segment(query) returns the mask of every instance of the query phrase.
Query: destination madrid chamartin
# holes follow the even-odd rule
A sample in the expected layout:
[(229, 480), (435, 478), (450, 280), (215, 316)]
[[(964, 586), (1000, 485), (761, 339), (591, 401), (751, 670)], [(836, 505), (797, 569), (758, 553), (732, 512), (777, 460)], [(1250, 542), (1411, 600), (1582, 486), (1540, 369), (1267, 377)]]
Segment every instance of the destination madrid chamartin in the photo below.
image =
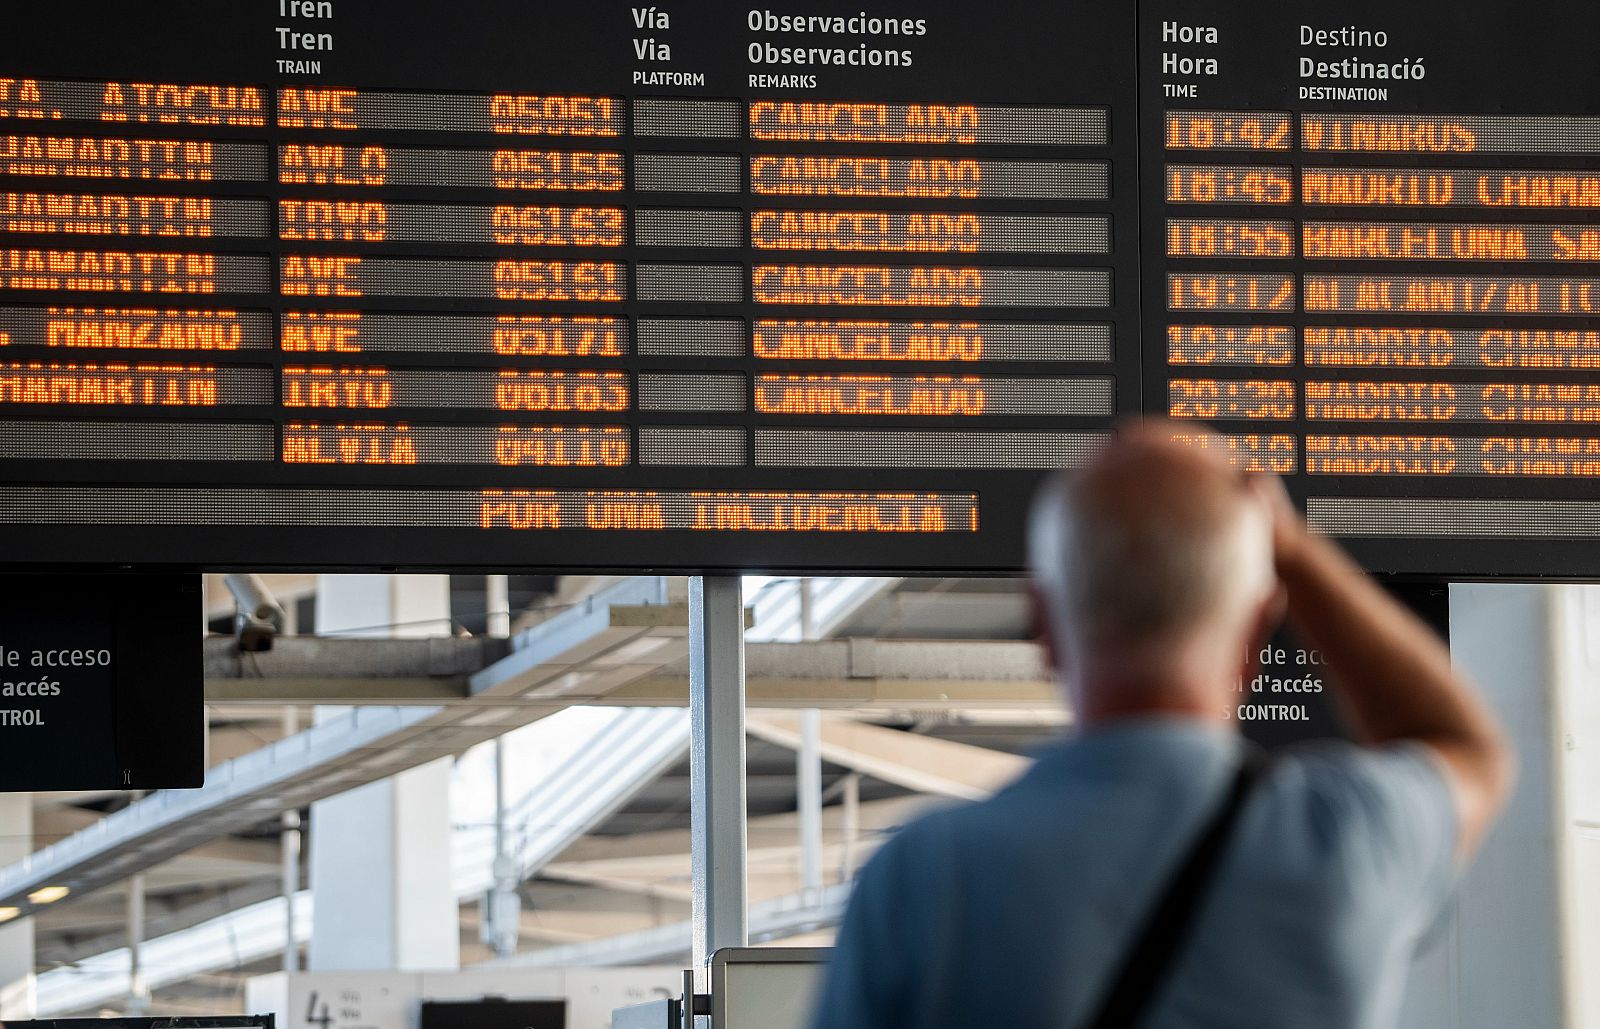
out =
[(1341, 538), (1373, 570), (1436, 578), (1600, 575), (1600, 71), (1582, 43), (1600, 33), (1600, 9), (1566, 0), (1541, 20), (1480, 0), (1437, 13), (1364, 0), (1329, 8), (1304, 2), (1001, 3), (568, 5), (485, 2), (448, 12), (409, 0), (264, 0), (121, 5), (65, 0), (8, 8), (0, 43), (0, 551), (4, 561), (250, 566), (1003, 572), (1020, 568), (1026, 504), (1043, 473), (1082, 462), (1125, 416), (1148, 412), (1193, 425), (1240, 467), (1282, 474), (1315, 528)]

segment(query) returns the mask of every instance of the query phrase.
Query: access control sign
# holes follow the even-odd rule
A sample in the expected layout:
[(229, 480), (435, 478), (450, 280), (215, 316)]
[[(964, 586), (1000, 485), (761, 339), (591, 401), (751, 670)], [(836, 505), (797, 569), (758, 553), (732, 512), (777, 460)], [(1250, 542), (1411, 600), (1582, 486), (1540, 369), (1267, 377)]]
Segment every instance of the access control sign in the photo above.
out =
[(205, 752), (201, 650), (197, 645), (200, 586), (198, 575), (90, 576), (57, 575), (0, 577), (0, 792), (94, 789), (194, 788), (203, 785)]

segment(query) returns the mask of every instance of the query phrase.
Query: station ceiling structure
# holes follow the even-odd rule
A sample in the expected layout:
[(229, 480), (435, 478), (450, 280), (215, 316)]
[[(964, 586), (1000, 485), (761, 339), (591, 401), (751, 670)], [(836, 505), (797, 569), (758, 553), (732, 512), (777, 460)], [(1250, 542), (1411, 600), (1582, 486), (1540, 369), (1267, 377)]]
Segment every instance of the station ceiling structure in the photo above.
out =
[[(686, 620), (673, 579), (600, 577), (568, 584), (583, 596), (532, 617), (510, 638), (357, 639), (286, 635), (267, 654), (241, 654), (230, 636), (205, 641), (214, 766), (206, 789), (123, 802), (115, 793), (41, 796), (36, 801), (40, 848), (30, 861), (0, 870), (0, 891), (23, 902), (42, 885), (72, 883), (67, 899), (39, 907), (36, 920), (40, 1015), (90, 1013), (119, 1006), (128, 989), (124, 927), (126, 877), (145, 873), (148, 921), (141, 959), (163, 1010), (213, 1011), (242, 1002), (242, 979), (276, 968), (284, 946), (285, 900), (279, 888), (277, 826), (281, 813), (442, 756), (456, 756), (455, 791), (482, 794), (488, 767), (481, 741), (503, 733), (512, 748), (575, 735), (585, 742), (540, 780), (514, 784), (511, 822), (538, 827), (516, 837), (524, 903), (518, 955), (495, 960), (478, 938), (478, 898), (491, 883), (492, 835), (480, 820), (458, 828), (451, 840), (464, 960), (490, 967), (644, 964), (687, 960), (689, 914), (688, 755)], [(1063, 718), (1027, 631), (1021, 584), (1010, 580), (814, 579), (809, 605), (829, 634), (800, 641), (796, 579), (753, 580), (748, 650), (751, 933), (758, 940), (824, 939), (840, 914), (849, 876), (882, 838), (926, 803), (980, 797), (1019, 769), (1019, 754), (1057, 729)], [(823, 708), (826, 889), (814, 895), (800, 888), (795, 759), (797, 710)], [(281, 738), (282, 711), (325, 704), (349, 710)], [(299, 932), (308, 935), (315, 903), (308, 889), (293, 898)], [(855, 829), (844, 827), (846, 780), (852, 780)], [(308, 592), (314, 583), (279, 580), (274, 585)]]

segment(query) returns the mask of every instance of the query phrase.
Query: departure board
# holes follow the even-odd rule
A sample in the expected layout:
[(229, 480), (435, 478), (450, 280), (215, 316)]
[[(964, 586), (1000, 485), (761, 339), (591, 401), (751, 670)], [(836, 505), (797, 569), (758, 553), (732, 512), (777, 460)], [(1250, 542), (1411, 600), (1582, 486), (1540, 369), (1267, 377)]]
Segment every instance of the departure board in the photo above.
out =
[(982, 573), (1020, 569), (1028, 500), (1046, 470), (1080, 463), (1127, 417), (1150, 413), (1216, 429), (1237, 465), (1283, 474), (1314, 527), (1347, 541), (1374, 571), (1430, 577), (1600, 577), (1600, 79), (1579, 44), (1600, 13), (1567, 1), (1551, 20), (1480, 1), (1452, 19), (1360, 1), (1328, 16), (1310, 3), (963, 4), (575, 5), (294, 0), (143, 5), (66, 0), (11, 5), (0, 33), (0, 563), (206, 567), (654, 569)]
[(1143, 360), (1146, 410), (1217, 428), (1238, 461), (1287, 475), (1312, 524), (1342, 539), (1375, 570), (1463, 577), (1600, 575), (1600, 155), (1600, 73), (1583, 44), (1600, 29), (1600, 7), (1563, 1), (1537, 10), (1480, 0), (1442, 12), (1418, 4), (1146, 1), (1140, 5)]
[(1025, 505), (1043, 470), (1080, 461), (1139, 405), (1134, 9), (1110, 17), (1042, 9), (1033, 31), (965, 3), (767, 9), (706, 2), (653, 6), (273, 0), (147, 5), (70, 1), (8, 7), (0, 45), (0, 560), (221, 566), (1001, 570), (1019, 566)]

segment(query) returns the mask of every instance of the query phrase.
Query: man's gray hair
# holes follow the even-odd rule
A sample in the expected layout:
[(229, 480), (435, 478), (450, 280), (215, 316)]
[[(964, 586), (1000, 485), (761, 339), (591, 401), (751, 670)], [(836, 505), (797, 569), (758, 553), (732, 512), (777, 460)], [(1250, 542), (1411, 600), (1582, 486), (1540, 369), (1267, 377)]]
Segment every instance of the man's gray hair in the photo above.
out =
[(1190, 498), (1160, 496), (1132, 497), (1087, 488), (1070, 472), (1049, 479), (1036, 497), (1029, 521), (1029, 559), (1036, 586), (1046, 606), (1053, 638), (1063, 644), (1085, 647), (1165, 644), (1231, 619), (1248, 617), (1275, 586), (1269, 512), (1241, 489), (1233, 496), (1202, 488)]

